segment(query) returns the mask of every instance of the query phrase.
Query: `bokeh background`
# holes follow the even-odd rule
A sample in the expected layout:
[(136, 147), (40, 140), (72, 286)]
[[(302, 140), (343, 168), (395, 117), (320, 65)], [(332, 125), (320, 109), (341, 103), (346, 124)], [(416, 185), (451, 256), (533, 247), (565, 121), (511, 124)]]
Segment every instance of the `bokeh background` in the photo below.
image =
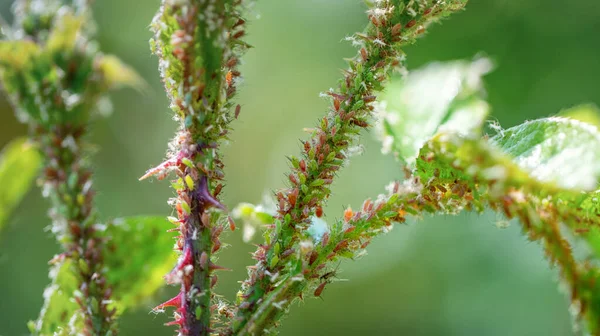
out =
[[(430, 218), (399, 227), (374, 242), (363, 260), (342, 263), (339, 277), (345, 279), (327, 287), (322, 300), (310, 299), (293, 309), (281, 328), (281, 335), (566, 335), (572, 335), (567, 300), (557, 281), (557, 271), (548, 267), (538, 244), (527, 241), (519, 232), (518, 222), (503, 230), (495, 225), (501, 218), (491, 213)], [(245, 80), (237, 99), (243, 107), (231, 144), (225, 148), (227, 184), (224, 201), (230, 208), (241, 201), (260, 202), (264, 192), (284, 186), (287, 166), (284, 155), (298, 153), (304, 127), (311, 127), (326, 110), (326, 103), (317, 94), (335, 85), (345, 64), (342, 59), (356, 53), (343, 38), (366, 25), (365, 8), (360, 0), (259, 0), (250, 18), (248, 42), (256, 47), (247, 53), (242, 69)], [(485, 78), (494, 117), (506, 128), (528, 119), (553, 115), (563, 108), (586, 102), (600, 103), (600, 3), (596, 0), (473, 0), (465, 11), (432, 28), (426, 37), (407, 49), (409, 69), (437, 60), (470, 59), (480, 52), (495, 60), (496, 70)], [(145, 170), (163, 159), (167, 142), (175, 130), (157, 72), (157, 59), (148, 52), (149, 23), (158, 6), (159, 0), (97, 0), (95, 6), (99, 41), (104, 51), (118, 55), (140, 72), (152, 88), (146, 96), (127, 90), (113, 93), (114, 115), (95, 124), (91, 140), (100, 147), (93, 159), (96, 172), (97, 203), (103, 218), (142, 214), (169, 214), (166, 200), (171, 194), (167, 183), (136, 181)], [(46, 204), (34, 187), (13, 216), (10, 224), (0, 239), (0, 336), (26, 335), (25, 321), (37, 317), (47, 279), (47, 261), (59, 249), (47, 229)], [(365, 154), (355, 158), (341, 173), (326, 211), (328, 219), (340, 217), (344, 204), (359, 206), (364, 198), (376, 196), (390, 180), (401, 177), (401, 170), (391, 157), (383, 156), (371, 134), (364, 134)], [(251, 246), (242, 242), (239, 230), (224, 239), (233, 245), (220, 254), (220, 263), (235, 270), (221, 275), (218, 292), (232, 299), (250, 261)], [(122, 335), (172, 335), (172, 330), (161, 326), (168, 316), (149, 313), (152, 306), (169, 295), (173, 288), (165, 288), (155, 300), (121, 318)], [(17, 123), (5, 99), (0, 97), (0, 146), (17, 136), (26, 134), (26, 127)], [(10, 19), (11, 0), (0, 0), (0, 13)]]

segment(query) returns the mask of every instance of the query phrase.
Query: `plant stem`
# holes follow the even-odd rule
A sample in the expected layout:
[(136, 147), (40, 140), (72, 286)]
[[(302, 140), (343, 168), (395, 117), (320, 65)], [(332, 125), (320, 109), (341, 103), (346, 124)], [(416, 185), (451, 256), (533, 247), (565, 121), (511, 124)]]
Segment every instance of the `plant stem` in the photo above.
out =
[[(103, 253), (104, 240), (99, 233), (102, 229), (96, 222), (91, 175), (83, 148), (86, 129), (96, 102), (108, 87), (103, 85), (99, 69), (93, 65), (102, 56), (94, 49), (88, 47), (86, 36), (80, 29), (88, 14), (84, 2), (72, 8), (58, 0), (45, 2), (33, 8), (28, 1), (20, 1), (15, 8), (16, 26), (23, 41), (2, 41), (11, 45), (26, 44), (37, 52), (23, 56), (23, 62), (16, 65), (9, 58), (3, 59), (1, 71), (4, 87), (16, 108), (31, 126), (31, 137), (38, 144), (44, 158), (43, 195), (51, 198), (52, 230), (65, 251), (53, 261), (68, 258), (72, 261), (72, 271), (77, 277), (77, 290), (71, 294), (79, 306), (83, 317), (83, 330), (72, 331), (86, 335), (104, 335), (116, 333), (115, 310), (110, 307), (111, 291), (104, 276)], [(63, 320), (68, 321), (72, 316), (65, 316)], [(62, 6), (62, 11), (55, 10)]]
[(94, 192), (91, 179), (92, 173), (88, 167), (81, 149), (84, 145), (82, 139), (85, 133), (85, 127), (65, 126), (54, 126), (49, 129), (37, 128), (33, 136), (41, 146), (41, 150), (45, 158), (43, 193), (51, 199), (52, 207), (50, 213), (52, 220), (52, 230), (63, 245), (65, 252), (61, 257), (72, 259), (75, 273), (79, 281), (79, 293), (75, 293), (75, 300), (79, 305), (84, 316), (85, 328), (82, 332), (86, 335), (105, 335), (110, 332), (115, 333), (114, 316), (116, 310), (109, 308), (111, 292), (104, 275), (102, 250), (103, 240), (97, 233), (102, 230), (95, 224), (95, 212), (93, 204)]
[[(288, 274), (302, 265), (296, 253), (287, 251), (297, 251), (299, 242), (305, 238), (305, 230), (311, 225), (311, 217), (326, 201), (330, 194), (330, 186), (339, 170), (352, 154), (360, 130), (368, 127), (373, 108), (371, 104), (376, 99), (374, 92), (379, 91), (392, 72), (399, 69), (404, 56), (400, 47), (413, 41), (424, 32), (427, 25), (445, 15), (463, 8), (467, 1), (462, 0), (442, 1), (386, 0), (382, 1), (373, 1), (368, 12), (370, 23), (364, 33), (357, 33), (351, 40), (360, 48), (357, 56), (351, 60), (337, 91), (325, 92), (331, 99), (332, 105), (328, 115), (321, 120), (320, 126), (313, 130), (311, 138), (304, 142), (304, 151), (301, 159), (291, 158), (293, 168), (289, 176), (291, 187), (277, 193), (279, 207), (275, 225), (276, 229), (271, 231), (270, 242), (260, 246), (253, 256), (259, 261), (249, 272), (249, 277), (244, 283), (238, 297), (238, 312), (230, 332), (234, 334), (243, 329), (260, 304), (276, 287), (266, 274)], [(283, 258), (279, 251), (284, 251), (288, 254)], [(288, 301), (294, 298), (287, 296)]]
[[(172, 184), (178, 195), (172, 202), (177, 212), (177, 218), (170, 218), (180, 232), (177, 248), (182, 252), (177, 265), (167, 277), (169, 282), (182, 284), (179, 295), (157, 307), (177, 306), (174, 325), (180, 325), (179, 334), (184, 335), (208, 335), (219, 321), (212, 319), (211, 302), (213, 296), (211, 288), (218, 278), (212, 272), (221, 268), (211, 262), (212, 255), (219, 250), (221, 244), (219, 238), (224, 226), (220, 223), (221, 213), (225, 208), (217, 198), (222, 186), (223, 166), (218, 149), (220, 144), (227, 137), (230, 122), (239, 114), (239, 105), (232, 114), (230, 101), (236, 90), (236, 81), (240, 74), (237, 68), (240, 55), (247, 47), (240, 39), (244, 34), (243, 26), (245, 22), (240, 13), (246, 3), (241, 0), (174, 1), (164, 0), (152, 24), (155, 35), (153, 42), (153, 50), (159, 57), (161, 75), (174, 112), (179, 123), (179, 130), (175, 137), (169, 157), (164, 163), (149, 171), (142, 179), (157, 173), (161, 179), (173, 170), (179, 177)], [(211, 207), (221, 211), (210, 211)]]

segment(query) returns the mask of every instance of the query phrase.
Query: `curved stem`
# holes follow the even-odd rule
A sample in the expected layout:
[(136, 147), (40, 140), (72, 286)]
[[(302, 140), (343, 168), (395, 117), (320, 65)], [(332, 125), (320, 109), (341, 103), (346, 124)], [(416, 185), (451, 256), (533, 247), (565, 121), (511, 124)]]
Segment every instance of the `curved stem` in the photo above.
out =
[[(302, 265), (302, 260), (295, 259), (298, 246), (311, 222), (311, 217), (326, 201), (330, 194), (330, 187), (337, 173), (353, 153), (359, 131), (368, 127), (373, 108), (371, 104), (376, 98), (374, 93), (381, 90), (388, 77), (399, 68), (403, 60), (403, 53), (399, 47), (412, 42), (425, 31), (427, 25), (445, 15), (463, 8), (467, 1), (463, 0), (442, 1), (432, 0), (416, 1), (412, 0), (372, 1), (368, 13), (370, 23), (364, 33), (358, 33), (350, 40), (359, 47), (359, 54), (348, 62), (350, 66), (336, 89), (323, 94), (331, 98), (331, 107), (328, 115), (321, 120), (320, 126), (313, 130), (311, 138), (304, 142), (304, 150), (300, 159), (291, 157), (293, 168), (289, 175), (290, 187), (277, 193), (279, 207), (275, 223), (276, 230), (270, 232), (270, 242), (260, 246), (253, 256), (259, 261), (249, 272), (249, 277), (243, 284), (239, 297), (237, 317), (230, 332), (234, 334), (243, 329), (255, 312), (261, 300), (276, 288), (265, 274), (284, 274)], [(286, 257), (279, 254), (286, 251)]]

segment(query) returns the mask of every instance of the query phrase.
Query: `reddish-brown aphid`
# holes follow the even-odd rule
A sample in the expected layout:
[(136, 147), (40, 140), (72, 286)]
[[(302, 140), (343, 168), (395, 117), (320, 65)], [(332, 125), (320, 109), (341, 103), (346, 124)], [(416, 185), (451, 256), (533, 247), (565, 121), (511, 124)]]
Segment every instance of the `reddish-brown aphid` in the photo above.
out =
[(324, 282), (323, 282), (315, 289), (314, 293), (313, 293), (315, 297), (320, 297), (325, 287), (325, 286), (328, 282), (326, 281)]
[(285, 251), (281, 253), (281, 258), (285, 258), (293, 253), (294, 253), (294, 249), (293, 248), (289, 248), (291, 249), (285, 250)]
[(306, 172), (306, 162), (303, 160), (302, 159), (299, 163), (299, 167), (302, 172)]
[(220, 182), (215, 188), (214, 193), (213, 191), (213, 196), (216, 197), (219, 195), (222, 190), (223, 186)]
[(395, 36), (399, 34), (401, 32), (402, 28), (402, 24), (400, 23), (397, 24), (393, 26), (391, 32), (392, 30), (392, 35)]
[(348, 240), (343, 240), (339, 242), (334, 249), (333, 252), (337, 252), (348, 247)]
[(235, 115), (234, 113), (235, 119), (239, 119), (238, 118), (241, 111), (241, 106), (238, 104), (235, 109)]
[(366, 62), (368, 60), (368, 56), (367, 52), (365, 48), (361, 48), (360, 51), (361, 56), (363, 61)]
[(235, 223), (231, 216), (228, 216), (228, 219), (229, 227), (232, 232), (235, 231), (236, 227)]
[(354, 124), (360, 127), (365, 128), (369, 126), (368, 122), (364, 120), (357, 119), (353, 119), (352, 122)]
[(376, 100), (376, 96), (373, 95), (363, 96), (363, 100), (365, 103), (369, 103), (372, 102)]
[(236, 66), (238, 62), (238, 59), (234, 57), (231, 58), (227, 61), (226, 66), (231, 68), (232, 67)]
[(315, 215), (319, 218), (321, 218), (323, 214), (323, 210), (321, 206), (317, 206), (316, 210), (315, 211)]
[(309, 265), (312, 265), (316, 260), (318, 256), (318, 253), (315, 251), (313, 251), (310, 256), (309, 259)]
[(310, 143), (307, 141), (305, 141), (304, 144), (304, 149), (307, 154), (310, 151), (311, 147)]
[(356, 227), (352, 225), (353, 226), (350, 226), (343, 231), (345, 232), (343, 233), (348, 234), (354, 231)]
[(430, 8), (428, 8), (424, 11), (423, 16), (426, 16), (431, 13), (432, 9)]
[(289, 177), (290, 182), (294, 185), (297, 185), (298, 184), (298, 180), (296, 176), (294, 174), (290, 174)]
[(369, 18), (373, 25), (377, 27), (381, 24), (380, 23), (375, 16), (371, 15), (370, 14)]
[(330, 236), (329, 232), (326, 232), (322, 237), (322, 239), (321, 244), (324, 249), (325, 245), (326, 247), (329, 241), (330, 237)]
[(333, 102), (335, 111), (339, 111), (341, 103), (339, 99), (334, 98)]
[(410, 28), (414, 26), (416, 24), (416, 20), (411, 20), (406, 24), (406, 28)]
[(240, 18), (233, 27), (234, 28), (238, 27), (239, 26), (244, 24), (245, 22), (245, 20)]
[(245, 35), (245, 31), (241, 30), (243, 31), (240, 31), (233, 35), (234, 40), (235, 39), (238, 39)]
[(288, 196), (288, 201), (292, 209), (293, 208), (294, 208), (296, 204), (298, 192), (296, 191), (299, 189), (295, 189), (296, 192), (291, 192)]

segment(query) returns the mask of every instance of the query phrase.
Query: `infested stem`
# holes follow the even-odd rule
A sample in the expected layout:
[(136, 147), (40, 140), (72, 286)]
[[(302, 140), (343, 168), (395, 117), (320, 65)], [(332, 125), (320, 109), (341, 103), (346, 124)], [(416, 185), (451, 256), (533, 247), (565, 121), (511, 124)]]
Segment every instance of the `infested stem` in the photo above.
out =
[(243, 284), (238, 301), (238, 312), (231, 331), (234, 335), (244, 329), (258, 308), (260, 301), (265, 299), (276, 287), (265, 274), (287, 273), (301, 264), (301, 260), (295, 260), (295, 252), (283, 257), (278, 251), (297, 251), (299, 245), (311, 223), (311, 218), (323, 206), (330, 194), (330, 187), (337, 173), (352, 154), (360, 130), (369, 126), (373, 108), (372, 103), (376, 100), (375, 92), (382, 90), (383, 84), (393, 72), (401, 66), (403, 55), (400, 47), (411, 42), (425, 31), (425, 27), (439, 18), (464, 7), (467, 1), (373, 1), (368, 12), (370, 23), (364, 33), (357, 33), (352, 39), (353, 43), (359, 46), (359, 54), (349, 62), (349, 66), (336, 91), (325, 92), (332, 102), (328, 115), (321, 120), (319, 127), (313, 130), (311, 138), (304, 142), (304, 151), (299, 159), (291, 157), (292, 171), (288, 176), (292, 186), (276, 193), (279, 206), (274, 226), (279, 229), (270, 231), (270, 241), (260, 246), (253, 256), (259, 261), (249, 272), (249, 277)]
[(98, 234), (101, 230), (95, 222), (95, 211), (93, 203), (94, 192), (91, 179), (92, 173), (84, 161), (81, 149), (83, 145), (82, 138), (85, 133), (85, 127), (55, 126), (48, 129), (38, 128), (33, 136), (40, 144), (45, 159), (44, 170), (44, 195), (50, 197), (52, 204), (50, 215), (52, 219), (52, 230), (63, 245), (64, 253), (55, 260), (67, 258), (73, 261), (74, 272), (77, 276), (79, 292), (75, 294), (75, 300), (84, 316), (84, 335), (104, 335), (110, 332), (116, 332), (114, 321), (115, 309), (109, 307), (112, 292), (105, 280), (102, 250), (104, 239)]
[(222, 322), (214, 309), (212, 288), (218, 279), (213, 272), (222, 268), (212, 263), (213, 254), (221, 248), (219, 236), (223, 229), (221, 221), (225, 208), (217, 198), (223, 186), (223, 166), (219, 151), (220, 143), (227, 138), (230, 122), (239, 114), (239, 104), (233, 114), (231, 99), (235, 93), (237, 81), (240, 74), (237, 68), (239, 57), (248, 46), (239, 39), (244, 36), (244, 20), (240, 15), (247, 2), (242, 0), (211, 0), (199, 1), (189, 0), (177, 1), (164, 0), (151, 25), (156, 37), (151, 42), (153, 51), (159, 58), (159, 67), (179, 128), (172, 145), (169, 157), (164, 163), (149, 171), (143, 178), (158, 174), (160, 180), (173, 170), (178, 175), (172, 185), (178, 196), (171, 201), (177, 212), (177, 218), (170, 218), (180, 233), (176, 247), (181, 253), (178, 263), (167, 277), (168, 282), (181, 284), (181, 292), (175, 297), (156, 308), (175, 306), (175, 319), (169, 325), (178, 325), (180, 335), (206, 335), (215, 331)]

